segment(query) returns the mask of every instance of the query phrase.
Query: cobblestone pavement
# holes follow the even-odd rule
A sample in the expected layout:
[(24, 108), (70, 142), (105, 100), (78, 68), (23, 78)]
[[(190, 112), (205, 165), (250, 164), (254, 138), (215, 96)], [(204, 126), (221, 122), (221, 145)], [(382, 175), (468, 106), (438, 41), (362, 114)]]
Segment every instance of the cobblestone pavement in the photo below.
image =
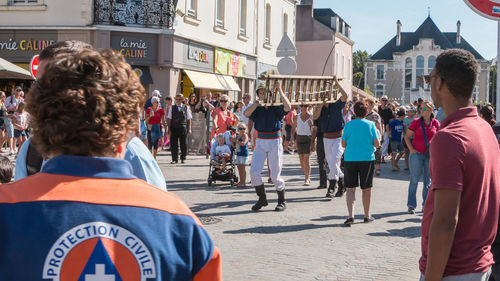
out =
[[(356, 212), (356, 222), (350, 229), (342, 226), (347, 214), (345, 197), (326, 201), (323, 197), (327, 190), (315, 190), (318, 183), (317, 168), (313, 166), (313, 184), (309, 187), (302, 186), (303, 178), (297, 155), (284, 155), (283, 175), (287, 185), (286, 195), (289, 209), (281, 213), (273, 212), (278, 196), (270, 184), (265, 184), (270, 205), (257, 213), (249, 211), (257, 198), (252, 187), (242, 188), (230, 187), (228, 182), (219, 182), (211, 187), (207, 187), (208, 161), (204, 156), (189, 156), (185, 164), (170, 165), (170, 155), (162, 152), (158, 160), (166, 178), (169, 190), (181, 197), (202, 220), (221, 252), (223, 260), (224, 280), (322, 280), (415, 280), (419, 277), (418, 260), (420, 253), (420, 230), (421, 214), (411, 215), (406, 214), (406, 200), (409, 175), (408, 171), (391, 172), (390, 163), (382, 164), (382, 174), (374, 180), (371, 211), (376, 222), (368, 224), (362, 223), (363, 214), (360, 190), (357, 191)], [(316, 161), (313, 155), (311, 163)]]

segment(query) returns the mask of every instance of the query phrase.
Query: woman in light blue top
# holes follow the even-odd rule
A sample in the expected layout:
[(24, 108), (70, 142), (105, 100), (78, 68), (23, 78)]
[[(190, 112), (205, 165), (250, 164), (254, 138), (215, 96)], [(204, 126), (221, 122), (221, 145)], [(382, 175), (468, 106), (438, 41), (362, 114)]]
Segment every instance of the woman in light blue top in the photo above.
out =
[(344, 183), (347, 190), (346, 199), (349, 218), (343, 223), (349, 227), (354, 221), (354, 214), (355, 188), (360, 186), (362, 190), (362, 198), (364, 210), (364, 223), (372, 222), (374, 218), (370, 216), (371, 189), (373, 185), (374, 165), (375, 158), (374, 153), (377, 147), (380, 147), (380, 135), (374, 123), (365, 119), (368, 112), (368, 105), (363, 101), (358, 101), (354, 106), (354, 111), (356, 119), (347, 123), (344, 129), (342, 140), (342, 146), (345, 147), (344, 160)]

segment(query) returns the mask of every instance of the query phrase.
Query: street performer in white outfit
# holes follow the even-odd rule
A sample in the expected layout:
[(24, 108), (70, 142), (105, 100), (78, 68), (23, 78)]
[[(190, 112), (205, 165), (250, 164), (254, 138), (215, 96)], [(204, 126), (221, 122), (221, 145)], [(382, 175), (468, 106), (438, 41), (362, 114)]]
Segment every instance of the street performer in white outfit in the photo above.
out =
[(276, 106), (261, 106), (260, 103), (264, 99), (265, 87), (259, 86), (257, 93), (259, 99), (255, 101), (252, 105), (245, 110), (244, 115), (249, 118), (254, 122), (254, 129), (258, 132), (250, 170), (251, 182), (254, 187), (259, 198), (257, 202), (252, 208), (253, 212), (259, 210), (263, 207), (268, 205), (264, 185), (261, 176), (261, 172), (267, 157), (272, 181), (278, 193), (278, 204), (274, 211), (283, 211), (286, 209), (285, 192), (285, 184), (281, 176), (283, 150), (281, 130), (283, 117), (291, 110), (290, 102), (284, 93), (279, 82), (276, 82), (274, 88), (279, 91), (281, 101), (284, 105)]
[(319, 119), (321, 128), (324, 133), (323, 136), (323, 140), (325, 155), (329, 170), (327, 176), (329, 181), (329, 185), (327, 193), (325, 197), (333, 199), (335, 188), (338, 182), (339, 192), (334, 196), (342, 196), (344, 187), (343, 180), (344, 176), (341, 170), (341, 160), (344, 149), (341, 144), (341, 140), (343, 129), (345, 125), (342, 111), (345, 106), (348, 99), (348, 96), (346, 92), (338, 83), (337, 77), (335, 81), (339, 86), (339, 90), (341, 94), (341, 98), (334, 103), (324, 103), (315, 107), (314, 116), (314, 120)]

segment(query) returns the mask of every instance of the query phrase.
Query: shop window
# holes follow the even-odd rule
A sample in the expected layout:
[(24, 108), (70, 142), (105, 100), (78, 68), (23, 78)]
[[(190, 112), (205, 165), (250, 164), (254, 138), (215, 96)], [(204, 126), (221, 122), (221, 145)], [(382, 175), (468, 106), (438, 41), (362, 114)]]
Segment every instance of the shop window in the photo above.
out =
[(216, 6), (217, 4), (216, 11), (216, 27), (220, 28), (224, 28), (225, 10), (225, 0), (217, 0)]
[(384, 65), (377, 65), (377, 79), (382, 80), (384, 79), (384, 75), (385, 69)]
[(265, 24), (265, 43), (270, 45), (271, 41), (271, 5), (269, 4), (266, 5)]
[(247, 0), (240, 0), (240, 19), (239, 30), (239, 34), (243, 36), (246, 36), (247, 17)]
[(412, 83), (412, 60), (411, 58), (407, 58), (405, 62), (405, 89), (411, 89)]
[(187, 12), (187, 16), (194, 18), (197, 18), (197, 11), (198, 1), (196, 0), (187, 0), (188, 4)]

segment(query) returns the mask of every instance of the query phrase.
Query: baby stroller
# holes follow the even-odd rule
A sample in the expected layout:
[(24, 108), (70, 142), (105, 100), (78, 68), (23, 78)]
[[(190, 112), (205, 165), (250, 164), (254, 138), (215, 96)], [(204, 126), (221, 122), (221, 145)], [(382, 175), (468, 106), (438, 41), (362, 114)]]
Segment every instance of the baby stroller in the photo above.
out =
[[(218, 181), (229, 181), (231, 186), (234, 186), (240, 179), (235, 175), (236, 169), (235, 164), (235, 155), (234, 150), (231, 145), (231, 155), (230, 160), (226, 162), (226, 168), (225, 172), (221, 173), (217, 167), (219, 164), (215, 161), (216, 151), (216, 147), (218, 146), (217, 139), (217, 135), (209, 142), (210, 159), (208, 181), (208, 186), (211, 186)], [(231, 132), (227, 130), (224, 134), (225, 139), (225, 143), (230, 145)]]

